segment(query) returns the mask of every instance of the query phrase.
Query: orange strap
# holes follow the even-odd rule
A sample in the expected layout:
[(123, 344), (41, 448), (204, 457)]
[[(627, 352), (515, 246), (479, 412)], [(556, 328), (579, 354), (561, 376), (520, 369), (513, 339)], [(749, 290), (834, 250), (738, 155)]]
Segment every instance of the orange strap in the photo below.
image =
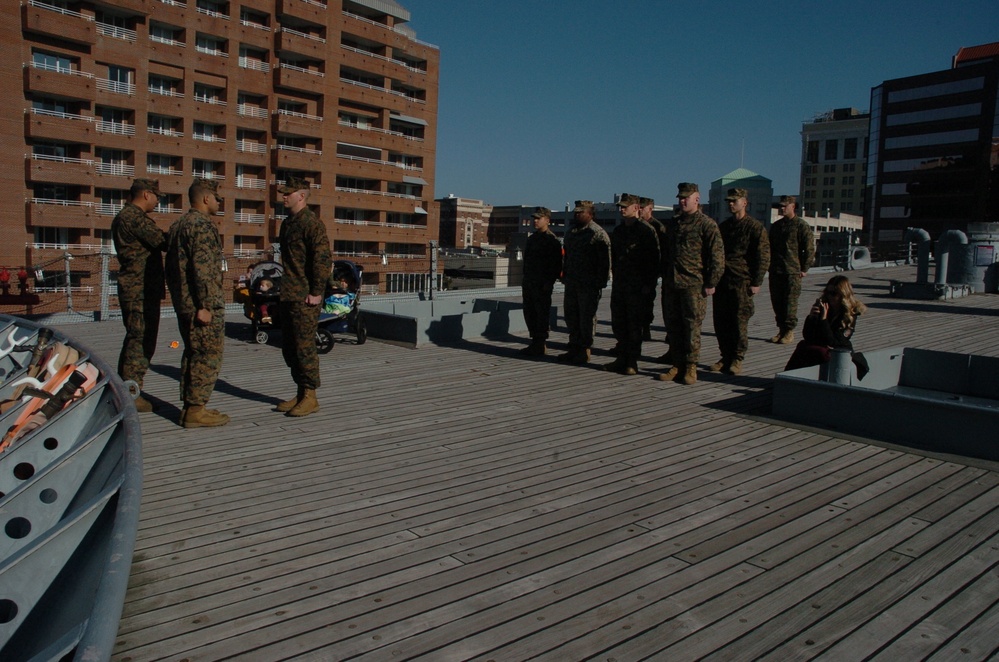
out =
[[(39, 410), (47, 402), (47, 398), (33, 397), (28, 403), (0, 442), (0, 452), (5, 451), (25, 426), (31, 416)], [(43, 385), (42, 390), (47, 393), (54, 394), (77, 368), (76, 364), (68, 363), (60, 368), (52, 378)]]

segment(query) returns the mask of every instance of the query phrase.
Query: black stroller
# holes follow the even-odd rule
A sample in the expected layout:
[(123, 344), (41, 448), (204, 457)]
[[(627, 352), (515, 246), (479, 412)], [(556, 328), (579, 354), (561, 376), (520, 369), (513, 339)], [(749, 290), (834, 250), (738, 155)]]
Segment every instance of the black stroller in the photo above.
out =
[(366, 326), (359, 307), (360, 299), (360, 289), (362, 269), (352, 261), (336, 260), (327, 284), (323, 307), (320, 313), (316, 337), (318, 353), (325, 354), (332, 350), (335, 340), (334, 334), (353, 334), (356, 338), (356, 345), (364, 344), (367, 337)]
[(282, 264), (271, 261), (264, 261), (252, 266), (246, 279), (237, 283), (234, 301), (243, 303), (244, 315), (250, 320), (253, 340), (260, 344), (266, 344), (269, 338), (269, 330), (279, 326), (280, 304), (280, 283), (283, 272)]

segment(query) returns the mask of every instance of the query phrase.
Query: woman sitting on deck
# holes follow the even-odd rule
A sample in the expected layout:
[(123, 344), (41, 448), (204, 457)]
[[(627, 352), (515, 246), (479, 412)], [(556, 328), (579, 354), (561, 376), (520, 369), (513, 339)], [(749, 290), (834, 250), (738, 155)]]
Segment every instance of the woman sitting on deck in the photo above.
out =
[[(833, 349), (840, 348), (853, 352), (851, 339), (854, 333), (858, 316), (866, 311), (866, 306), (856, 298), (848, 277), (838, 274), (829, 280), (822, 295), (812, 307), (804, 323), (803, 330), (803, 339), (797, 346), (785, 367), (785, 371), (828, 363)], [(867, 363), (862, 354), (855, 354), (853, 358), (860, 380), (868, 371)]]

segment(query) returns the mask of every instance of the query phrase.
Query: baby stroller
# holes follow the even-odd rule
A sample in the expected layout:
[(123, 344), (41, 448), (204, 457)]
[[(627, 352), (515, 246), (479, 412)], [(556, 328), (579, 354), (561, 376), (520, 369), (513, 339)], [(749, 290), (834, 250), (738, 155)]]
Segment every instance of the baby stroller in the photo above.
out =
[(359, 307), (360, 298), (361, 268), (353, 262), (342, 260), (335, 260), (327, 285), (325, 299), (320, 313), (316, 337), (318, 353), (325, 354), (332, 350), (335, 341), (334, 334), (352, 334), (356, 336), (356, 345), (364, 344), (367, 337), (366, 326)]
[(282, 264), (271, 261), (264, 261), (252, 266), (245, 278), (241, 277), (236, 289), (234, 301), (243, 303), (244, 315), (250, 320), (253, 340), (260, 344), (266, 344), (269, 338), (268, 330), (279, 326), (280, 304), (280, 283), (283, 272)]

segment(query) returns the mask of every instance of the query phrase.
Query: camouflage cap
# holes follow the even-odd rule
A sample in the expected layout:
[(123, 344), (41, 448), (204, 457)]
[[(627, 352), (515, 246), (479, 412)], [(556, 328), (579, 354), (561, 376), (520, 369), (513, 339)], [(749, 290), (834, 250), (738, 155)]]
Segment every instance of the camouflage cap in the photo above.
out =
[(158, 180), (141, 178), (133, 179), (133, 182), (131, 188), (132, 191), (138, 191), (147, 190), (153, 193), (157, 196), (161, 196), (162, 194), (159, 188), (159, 184)]
[(779, 201), (779, 205), (792, 204), (796, 204), (796, 197), (792, 195), (781, 195)]
[(622, 207), (627, 207), (634, 204), (636, 205), (639, 204), (639, 197), (628, 193), (622, 193), (617, 203), (616, 202), (617, 206)]
[(300, 190), (308, 190), (310, 186), (309, 182), (303, 179), (293, 177), (289, 177), (287, 180), (285, 185), (277, 187), (278, 192), (282, 194), (290, 194)]
[(728, 201), (732, 201), (737, 200), (741, 198), (748, 198), (748, 191), (743, 188), (729, 188), (725, 200)]
[(699, 189), (697, 183), (682, 182), (678, 184), (678, 193), (676, 197), (682, 199), (690, 196), (695, 193), (699, 193)]
[(545, 207), (539, 207), (541, 206), (535, 208), (535, 210), (532, 215), (532, 218), (540, 218), (544, 217), (551, 218), (551, 210)]
[(645, 197), (641, 197), (639, 203), (641, 207), (654, 206), (654, 199)]
[(594, 202), (587, 200), (576, 200), (574, 204), (574, 212), (587, 211), (592, 212), (594, 208)]

